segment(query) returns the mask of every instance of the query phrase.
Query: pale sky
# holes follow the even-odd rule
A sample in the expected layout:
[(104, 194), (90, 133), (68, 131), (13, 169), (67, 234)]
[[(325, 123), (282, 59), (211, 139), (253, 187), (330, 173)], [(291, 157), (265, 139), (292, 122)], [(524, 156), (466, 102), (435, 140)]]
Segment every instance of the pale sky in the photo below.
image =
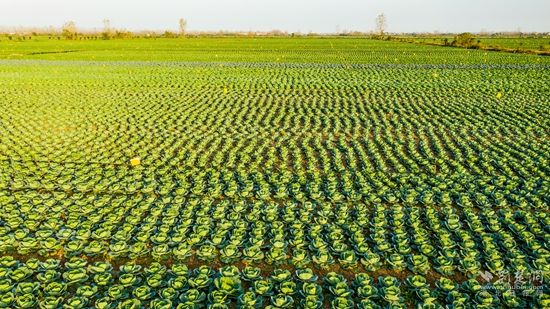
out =
[(5, 27), (19, 26), (26, 27), (50, 26), (59, 27), (66, 21), (73, 20), (80, 29), (103, 28), (103, 19), (110, 19), (113, 27), (131, 30), (178, 30), (178, 19), (182, 17), (188, 19), (188, 31), (215, 31), (219, 30), (246, 31), (250, 30), (265, 31), (276, 29), (291, 32), (316, 32), (325, 33), (346, 30), (369, 31), (374, 30), (376, 14), (385, 13), (387, 20), (387, 32), (445, 32), (514, 31), (519, 29), (524, 32), (534, 31), (541, 32), (550, 32), (550, 0), (347, 0), (156, 0), (152, 1), (140, 0), (0, 0), (0, 26)]

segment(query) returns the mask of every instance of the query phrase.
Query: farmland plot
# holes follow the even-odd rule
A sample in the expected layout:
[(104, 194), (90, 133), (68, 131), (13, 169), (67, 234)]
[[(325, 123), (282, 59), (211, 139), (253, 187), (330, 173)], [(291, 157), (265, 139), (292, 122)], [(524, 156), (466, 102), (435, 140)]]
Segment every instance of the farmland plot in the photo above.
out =
[[(61, 42), (78, 53), (32, 54), (29, 46), (42, 50), (54, 47), (47, 42), (26, 42), (0, 51), (0, 118), (0, 307), (31, 307), (164, 308), (222, 308), (226, 306), (288, 308), (407, 306), (547, 307), (550, 251), (549, 183), (550, 63), (547, 58), (354, 39), (196, 39), (186, 45), (180, 41)], [(176, 52), (154, 51), (155, 46), (171, 46)], [(521, 274), (526, 278), (520, 287), (513, 279)], [(129, 50), (123, 60), (116, 49)]]

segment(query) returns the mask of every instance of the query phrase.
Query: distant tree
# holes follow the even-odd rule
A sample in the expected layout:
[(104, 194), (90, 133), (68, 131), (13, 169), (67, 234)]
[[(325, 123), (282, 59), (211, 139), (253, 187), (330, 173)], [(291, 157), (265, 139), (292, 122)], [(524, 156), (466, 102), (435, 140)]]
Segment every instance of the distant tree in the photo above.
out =
[(376, 33), (380, 35), (384, 35), (386, 31), (387, 23), (386, 17), (384, 13), (380, 13), (376, 18)]
[(113, 37), (113, 30), (111, 27), (111, 21), (108, 19), (104, 19), (103, 22), (104, 26), (104, 30), (102, 33), (102, 38), (106, 40), (111, 39), (109, 38)]
[(162, 35), (162, 37), (167, 38), (173, 38), (177, 37), (177, 34), (173, 32), (169, 31), (165, 31)]
[(462, 33), (454, 37), (454, 39), (451, 44), (453, 46), (463, 47), (470, 48), (474, 48), (478, 46), (475, 42), (475, 38), (473, 34), (466, 32), (467, 33)]
[(128, 39), (133, 37), (134, 35), (131, 31), (121, 30), (117, 30), (113, 32), (113, 37), (117, 39)]
[(77, 34), (76, 25), (74, 21), (69, 21), (65, 23), (62, 28), (62, 35), (65, 39), (74, 40), (77, 38)]
[(183, 18), (180, 18), (179, 21), (179, 25), (180, 35), (183, 36), (186, 34), (187, 26), (187, 20)]

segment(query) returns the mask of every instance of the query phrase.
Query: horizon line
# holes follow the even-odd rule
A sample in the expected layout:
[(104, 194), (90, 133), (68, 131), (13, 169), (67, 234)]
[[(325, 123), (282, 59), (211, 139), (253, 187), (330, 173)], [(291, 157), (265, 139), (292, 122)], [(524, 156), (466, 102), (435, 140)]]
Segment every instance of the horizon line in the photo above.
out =
[[(253, 34), (264, 35), (268, 34), (275, 35), (325, 35), (329, 36), (340, 35), (376, 35), (380, 34), (373, 30), (368, 31), (364, 31), (349, 29), (344, 29), (338, 32), (292, 31), (281, 30), (276, 28), (269, 30), (227, 30), (223, 29), (215, 30), (187, 30), (183, 35), (201, 35), (230, 34), (249, 35)], [(469, 33), (479, 35), (520, 35), (524, 34), (531, 35), (550, 35), (550, 31), (525, 31), (517, 30), (504, 30), (492, 31), (482, 30), (475, 32), (468, 31), (450, 32), (444, 32), (436, 30), (430, 31), (391, 32), (385, 32), (384, 35), (428, 35), (450, 35), (464, 33)], [(47, 26), (36, 27), (32, 26), (0, 26), (0, 35), (61, 35), (63, 27)], [(157, 34), (172, 33), (178, 35), (182, 35), (180, 31), (173, 29), (151, 29), (129, 30), (125, 28), (114, 28), (108, 29), (96, 27), (92, 28), (80, 28), (76, 28), (78, 34), (89, 35), (100, 35), (106, 32), (117, 32), (146, 35), (147, 34)]]

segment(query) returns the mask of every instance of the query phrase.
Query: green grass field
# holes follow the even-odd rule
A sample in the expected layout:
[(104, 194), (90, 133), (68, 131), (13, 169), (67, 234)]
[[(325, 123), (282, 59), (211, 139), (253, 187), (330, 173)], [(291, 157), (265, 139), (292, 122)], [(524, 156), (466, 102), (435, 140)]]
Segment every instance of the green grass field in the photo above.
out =
[(156, 61), (217, 62), (254, 62), (299, 63), (352, 64), (473, 64), (489, 61), (493, 64), (528, 63), (549, 63), (549, 57), (529, 57), (498, 53), (488, 54), (484, 51), (443, 49), (420, 45), (404, 44), (399, 42), (381, 41), (353, 37), (345, 38), (332, 37), (318, 38), (292, 38), (278, 37), (264, 38), (228, 37), (168, 39), (158, 38), (123, 40), (78, 40), (74, 41), (51, 39), (44, 37), (36, 37), (22, 41), (0, 36), (0, 59), (86, 60), (91, 61)]
[[(42, 38), (20, 41), (0, 37), (0, 273), (0, 308), (172, 308), (310, 308), (445, 307), (449, 308), (548, 307), (550, 271), (550, 164), (550, 57), (441, 47), (355, 38), (208, 38), (71, 41)], [(527, 278), (521, 287), (512, 285), (519, 274)], [(503, 273), (511, 276), (512, 287), (501, 280)]]
[(531, 50), (550, 50), (550, 37), (545, 38), (482, 38), (481, 41), (482, 44), (490, 46), (502, 46), (508, 48), (533, 49)]
[[(489, 48), (493, 48), (514, 49), (532, 51), (546, 51), (550, 50), (550, 37), (545, 38), (539, 37), (479, 37), (475, 39), (476, 44), (478, 40), (482, 47)], [(435, 37), (406, 37), (420, 43), (437, 44), (443, 44), (445, 37), (449, 43), (453, 41), (454, 37), (452, 36), (437, 36)]]

